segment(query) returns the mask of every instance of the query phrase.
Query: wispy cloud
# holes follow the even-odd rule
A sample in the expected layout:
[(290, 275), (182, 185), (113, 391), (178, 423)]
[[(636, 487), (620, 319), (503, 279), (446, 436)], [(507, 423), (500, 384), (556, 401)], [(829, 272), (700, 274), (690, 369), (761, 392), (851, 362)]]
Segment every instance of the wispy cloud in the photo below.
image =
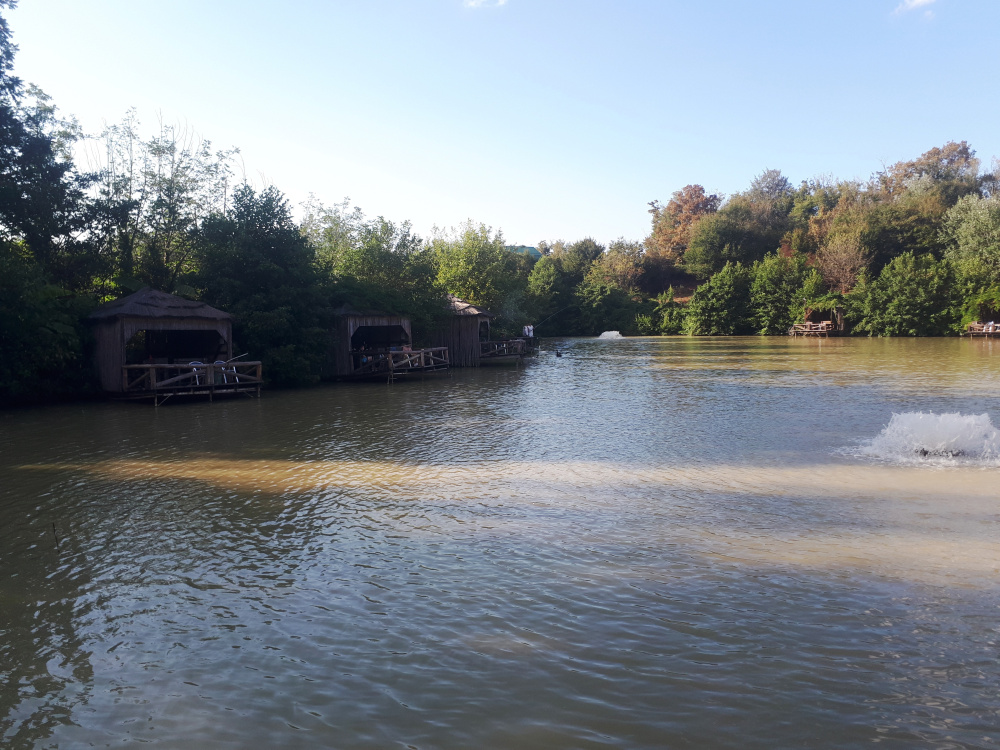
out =
[[(472, 8), (495, 7), (499, 7), (506, 4), (508, 0), (463, 0), (465, 7)], [(927, 2), (927, 0), (916, 0), (920, 2)], [(907, 2), (911, 2), (914, 0), (903, 0)]]
[[(904, 13), (926, 7), (931, 5), (937, 0), (903, 0), (896, 8), (894, 12), (897, 14)], [(932, 12), (928, 10), (927, 13), (931, 14)]]

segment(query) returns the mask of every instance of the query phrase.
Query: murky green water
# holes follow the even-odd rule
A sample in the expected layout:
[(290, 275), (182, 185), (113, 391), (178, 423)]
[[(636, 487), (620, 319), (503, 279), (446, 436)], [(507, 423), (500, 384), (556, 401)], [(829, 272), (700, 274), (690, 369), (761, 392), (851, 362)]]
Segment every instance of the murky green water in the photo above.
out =
[(525, 368), (484, 369), (410, 383), (337, 386), (248, 400), (160, 407), (94, 403), (0, 414), (0, 744), (6, 747), (104, 747), (140, 740), (164, 747), (660, 748), (889, 747), (997, 747), (1000, 743), (1000, 471), (991, 460), (948, 467), (855, 457), (850, 449), (880, 432), (895, 411), (987, 413), (1000, 424), (1000, 377), (992, 342), (777, 339), (566, 341)]

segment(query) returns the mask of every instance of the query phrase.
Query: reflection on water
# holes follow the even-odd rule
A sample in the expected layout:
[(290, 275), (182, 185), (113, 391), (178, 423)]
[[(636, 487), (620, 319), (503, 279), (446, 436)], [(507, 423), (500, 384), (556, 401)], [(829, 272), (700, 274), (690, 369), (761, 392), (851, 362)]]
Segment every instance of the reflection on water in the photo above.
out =
[(0, 744), (18, 747), (109, 745), (136, 739), (173, 747), (634, 747), (919, 746), (992, 747), (1000, 743), (998, 590), (1000, 505), (993, 466), (871, 460), (851, 453), (888, 429), (894, 413), (996, 415), (997, 376), (990, 342), (754, 339), (567, 340), (526, 368), (481, 369), (413, 383), (339, 386), (243, 401), (161, 407), (97, 404), (7, 413), (0, 427)]

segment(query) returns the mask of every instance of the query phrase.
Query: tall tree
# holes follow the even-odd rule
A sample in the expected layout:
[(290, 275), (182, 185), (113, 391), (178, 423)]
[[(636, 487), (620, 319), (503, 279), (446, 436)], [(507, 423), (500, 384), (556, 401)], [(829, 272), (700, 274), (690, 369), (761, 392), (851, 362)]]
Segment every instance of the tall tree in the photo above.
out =
[(876, 175), (877, 182), (882, 191), (892, 197), (897, 197), (916, 186), (922, 181), (928, 189), (932, 190), (941, 197), (947, 206), (953, 205), (961, 196), (978, 191), (980, 161), (975, 156), (975, 152), (966, 141), (952, 142), (930, 149), (915, 160), (898, 162)]
[(507, 249), (501, 232), (494, 232), (484, 224), (476, 224), (470, 221), (449, 233), (440, 232), (430, 243), (437, 269), (437, 282), (448, 292), (470, 303), (483, 306), (497, 314), (503, 314), (519, 291), (523, 294), (528, 279), (519, 279), (516, 274), (516, 260), (513, 254)]
[[(0, 16), (0, 240), (23, 243), (52, 279), (73, 287), (85, 286), (88, 278), (87, 247), (79, 238), (84, 228), (84, 191), (89, 181), (87, 177), (78, 175), (67, 155), (68, 139), (73, 131), (55, 117), (55, 109), (41, 90), (32, 87), (25, 98), (22, 83), (11, 73), (16, 46), (12, 43), (6, 19)], [(0, 9), (16, 7), (12, 0), (0, 0)]]
[(226, 213), (209, 215), (199, 231), (197, 274), (189, 277), (191, 283), (200, 287), (202, 299), (235, 315), (234, 338), (237, 344), (265, 362), (267, 376), (274, 382), (291, 385), (313, 382), (319, 379), (328, 341), (329, 320), (314, 262), (314, 252), (294, 222), (287, 201), (273, 185), (258, 193), (244, 183), (236, 189)]
[(107, 127), (101, 137), (103, 164), (101, 169), (97, 204), (104, 253), (115, 261), (119, 281), (125, 284), (143, 283), (167, 291), (175, 291), (181, 277), (193, 271), (194, 240), (202, 221), (209, 215), (225, 213), (232, 179), (232, 161), (236, 149), (214, 151), (210, 142), (161, 122), (158, 133), (150, 139), (142, 139), (136, 114), (130, 110), (120, 123)]
[(645, 241), (647, 251), (650, 255), (657, 256), (674, 265), (680, 260), (688, 246), (694, 224), (702, 217), (717, 211), (721, 203), (721, 197), (715, 194), (707, 194), (701, 185), (688, 185), (674, 193), (666, 205), (662, 205), (657, 201), (650, 202), (649, 212), (652, 217), (652, 231)]

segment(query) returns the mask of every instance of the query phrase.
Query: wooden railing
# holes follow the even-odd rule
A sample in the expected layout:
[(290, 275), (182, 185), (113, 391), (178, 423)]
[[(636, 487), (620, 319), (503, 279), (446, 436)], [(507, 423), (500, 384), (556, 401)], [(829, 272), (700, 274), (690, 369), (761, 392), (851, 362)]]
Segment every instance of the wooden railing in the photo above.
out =
[(351, 352), (354, 376), (390, 374), (401, 374), (442, 370), (450, 367), (448, 347), (436, 347), (434, 348), (400, 351)]
[(480, 358), (509, 357), (523, 356), (526, 348), (524, 339), (503, 339), (505, 340), (484, 341), (480, 343)]
[(192, 362), (184, 364), (136, 364), (122, 366), (122, 389), (125, 394), (137, 396), (143, 395), (216, 394), (254, 391), (259, 395), (262, 379), (262, 364), (258, 361), (241, 361), (243, 362), (211, 363)]
[(789, 335), (794, 336), (826, 336), (837, 331), (835, 326), (832, 321), (824, 321), (820, 322), (807, 322), (794, 324), (789, 330)]

